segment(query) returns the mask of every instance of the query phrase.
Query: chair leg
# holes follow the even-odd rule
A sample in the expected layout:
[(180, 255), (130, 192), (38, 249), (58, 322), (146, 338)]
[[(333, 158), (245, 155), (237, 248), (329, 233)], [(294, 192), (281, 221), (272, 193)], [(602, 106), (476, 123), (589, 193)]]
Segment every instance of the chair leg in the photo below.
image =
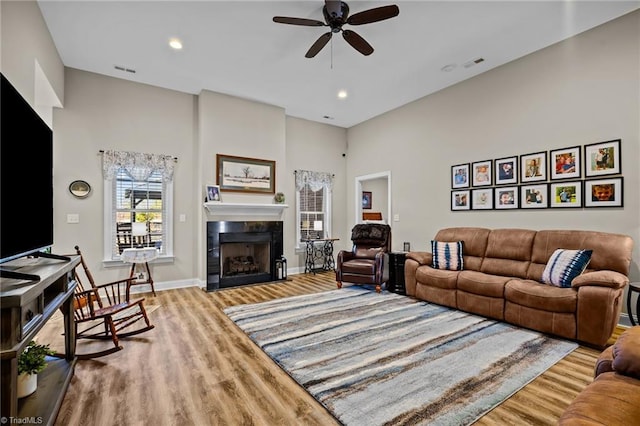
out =
[(340, 289), (342, 288), (342, 283), (341, 281), (337, 281), (336, 284), (337, 284), (337, 288)]

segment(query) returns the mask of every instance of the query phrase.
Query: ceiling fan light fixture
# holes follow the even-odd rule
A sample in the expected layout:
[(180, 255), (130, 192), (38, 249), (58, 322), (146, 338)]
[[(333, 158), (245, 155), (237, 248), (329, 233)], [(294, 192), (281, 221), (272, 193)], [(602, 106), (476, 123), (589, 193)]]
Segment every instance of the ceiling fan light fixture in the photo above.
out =
[(177, 50), (181, 50), (183, 47), (182, 41), (180, 39), (176, 38), (171, 38), (169, 41), (169, 46), (174, 49)]

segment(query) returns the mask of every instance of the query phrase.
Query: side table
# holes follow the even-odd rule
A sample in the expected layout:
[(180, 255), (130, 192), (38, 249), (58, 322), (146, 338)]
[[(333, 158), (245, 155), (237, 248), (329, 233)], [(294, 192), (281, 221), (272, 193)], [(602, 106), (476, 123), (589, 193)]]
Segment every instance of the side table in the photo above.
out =
[[(311, 272), (315, 274), (316, 272), (320, 270), (324, 271), (335, 270), (335, 262), (333, 256), (333, 251), (334, 249), (333, 242), (340, 240), (336, 238), (325, 238), (323, 239), (310, 239), (302, 240), (306, 243), (305, 262), (305, 273)], [(315, 265), (318, 260), (322, 262), (322, 267), (316, 267)]]
[[(631, 284), (630, 282), (627, 295), (627, 313), (629, 317), (630, 321), (633, 326), (640, 324), (640, 282), (636, 282)], [(638, 292), (638, 296), (636, 300), (635, 315), (636, 319), (634, 321), (634, 316), (631, 308), (632, 302), (632, 297), (634, 292)]]
[(388, 291), (403, 295), (406, 295), (404, 269), (406, 258), (406, 252), (389, 252), (389, 279), (387, 286)]
[(154, 284), (148, 262), (152, 261), (157, 258), (159, 254), (157, 249), (153, 247), (145, 247), (143, 248), (129, 248), (122, 251), (121, 258), (123, 262), (131, 263), (130, 278), (136, 278), (136, 266), (139, 264), (143, 264), (146, 269), (146, 278), (133, 280), (130, 285), (150, 284), (153, 295), (156, 296)]

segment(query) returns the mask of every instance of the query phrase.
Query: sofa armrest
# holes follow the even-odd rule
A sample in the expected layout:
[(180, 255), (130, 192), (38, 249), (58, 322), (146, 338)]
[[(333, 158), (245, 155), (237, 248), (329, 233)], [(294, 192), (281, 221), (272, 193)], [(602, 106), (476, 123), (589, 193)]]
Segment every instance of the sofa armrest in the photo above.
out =
[(610, 346), (604, 350), (599, 356), (596, 362), (594, 369), (594, 378), (603, 373), (614, 371), (612, 366), (613, 360), (613, 346)]
[(415, 260), (418, 264), (423, 265), (432, 265), (432, 253), (426, 252), (409, 252), (406, 254), (406, 258)]
[(635, 378), (640, 380), (640, 325), (629, 329), (622, 333), (618, 338), (616, 342), (613, 346), (613, 359), (612, 366), (615, 371), (621, 374)]
[(615, 289), (624, 288), (629, 282), (629, 278), (623, 274), (614, 271), (606, 270), (602, 270), (598, 271), (593, 271), (582, 274), (573, 279), (571, 284), (572, 288), (588, 285), (596, 286), (609, 287)]

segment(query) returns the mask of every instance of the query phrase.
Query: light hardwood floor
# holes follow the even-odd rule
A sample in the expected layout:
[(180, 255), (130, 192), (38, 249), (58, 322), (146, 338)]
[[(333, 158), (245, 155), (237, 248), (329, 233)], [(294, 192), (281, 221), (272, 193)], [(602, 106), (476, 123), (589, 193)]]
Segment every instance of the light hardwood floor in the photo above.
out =
[[(335, 289), (334, 273), (290, 276), (290, 281), (225, 290), (209, 293), (195, 287), (158, 292), (156, 297), (146, 293), (146, 306), (151, 307), (149, 315), (156, 328), (141, 335), (122, 340), (123, 350), (111, 355), (93, 360), (79, 361), (55, 425), (338, 425), (337, 421), (253, 343), (220, 309), (228, 306)], [(564, 409), (592, 379), (593, 367), (600, 351), (582, 346), (479, 420), (478, 425), (555, 424)], [(39, 341), (52, 343), (53, 349), (62, 350), (64, 342), (58, 325), (54, 320), (38, 336)], [(86, 349), (84, 341), (78, 343), (78, 353)], [(623, 330), (617, 328), (614, 338)]]

